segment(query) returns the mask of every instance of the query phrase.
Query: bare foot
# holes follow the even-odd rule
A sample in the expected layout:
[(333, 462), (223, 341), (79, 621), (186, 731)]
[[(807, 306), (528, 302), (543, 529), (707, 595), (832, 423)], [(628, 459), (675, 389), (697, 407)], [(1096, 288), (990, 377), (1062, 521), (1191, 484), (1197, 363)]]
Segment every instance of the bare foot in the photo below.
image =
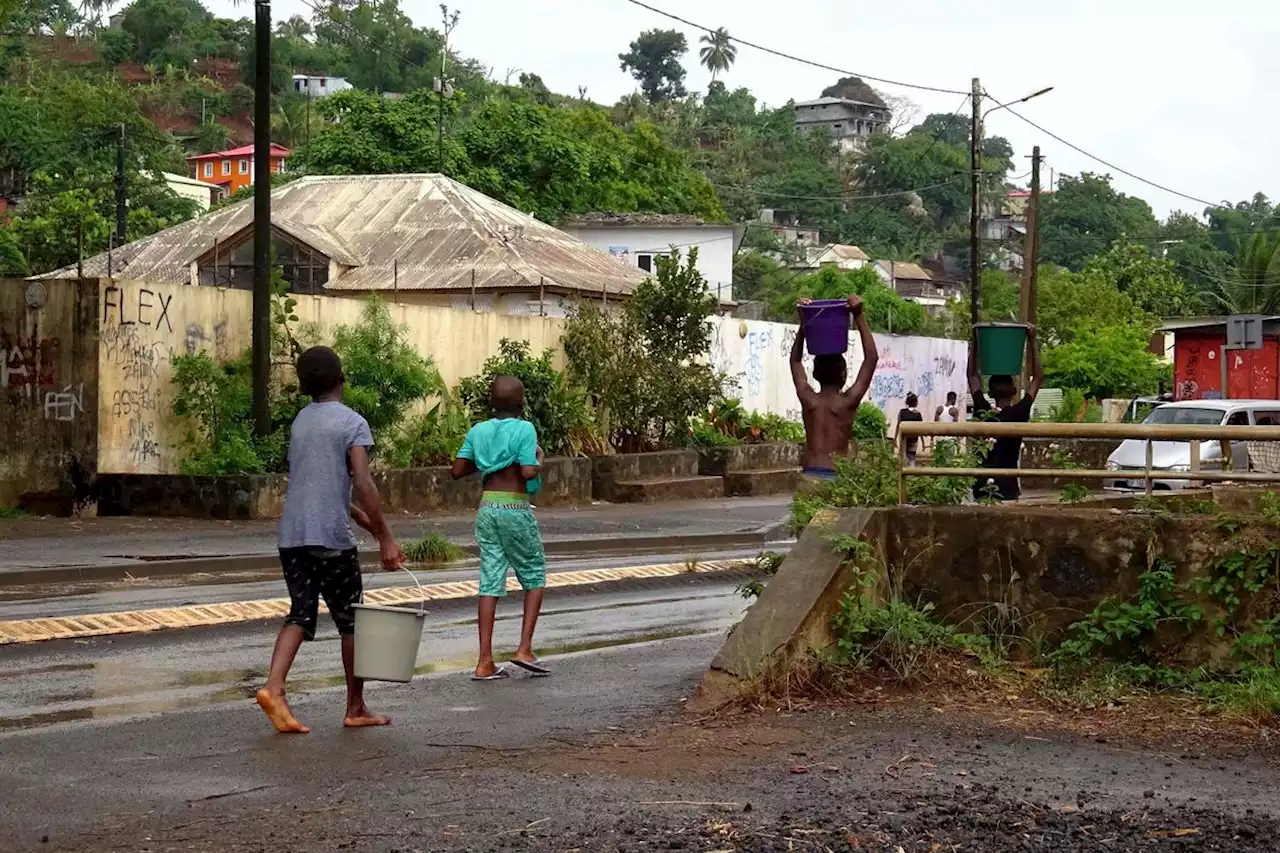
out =
[(373, 727), (390, 725), (391, 718), (374, 714), (364, 707), (356, 709), (350, 709), (344, 719), (344, 726), (350, 728)]
[(299, 722), (294, 716), (283, 694), (276, 696), (264, 688), (258, 691), (256, 695), (257, 703), (267, 715), (274, 728), (280, 733), (295, 733), (304, 734), (309, 733), (310, 729)]
[(488, 678), (494, 675), (497, 671), (496, 664), (492, 661), (478, 663), (474, 671), (475, 678)]
[(536, 655), (530, 650), (526, 651), (518, 650), (512, 655), (512, 660), (527, 663), (535, 663), (537, 659)]

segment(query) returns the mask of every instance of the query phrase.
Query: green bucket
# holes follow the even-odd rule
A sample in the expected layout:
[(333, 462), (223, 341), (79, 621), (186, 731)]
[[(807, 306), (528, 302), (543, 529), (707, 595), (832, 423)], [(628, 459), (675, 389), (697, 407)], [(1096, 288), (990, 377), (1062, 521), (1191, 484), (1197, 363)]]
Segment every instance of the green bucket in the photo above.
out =
[(1016, 323), (983, 323), (975, 325), (974, 330), (978, 348), (979, 373), (986, 376), (999, 375), (1017, 376), (1021, 373), (1028, 333), (1027, 325)]

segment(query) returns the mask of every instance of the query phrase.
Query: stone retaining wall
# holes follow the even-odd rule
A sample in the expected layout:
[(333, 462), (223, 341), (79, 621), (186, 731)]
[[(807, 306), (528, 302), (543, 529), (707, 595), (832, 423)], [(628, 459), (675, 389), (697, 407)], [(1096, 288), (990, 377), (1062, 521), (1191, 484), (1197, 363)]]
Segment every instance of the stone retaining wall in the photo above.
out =
[[(282, 511), (287, 487), (287, 475), (204, 477), (180, 475), (124, 475), (100, 475), (98, 515), (165, 516), (228, 519), (277, 519)], [(475, 509), (483, 489), (478, 475), (455, 481), (450, 477), (448, 466), (376, 472), (375, 477), (386, 513), (416, 513), (434, 511)], [(592, 460), (585, 458), (549, 458), (544, 461), (541, 490), (535, 500), (539, 506), (573, 506), (590, 504), (592, 497)]]
[(800, 467), (801, 445), (784, 442), (776, 443), (746, 444), (722, 447), (705, 448), (698, 450), (698, 473), (705, 476), (723, 476), (729, 472), (746, 471), (779, 470)]

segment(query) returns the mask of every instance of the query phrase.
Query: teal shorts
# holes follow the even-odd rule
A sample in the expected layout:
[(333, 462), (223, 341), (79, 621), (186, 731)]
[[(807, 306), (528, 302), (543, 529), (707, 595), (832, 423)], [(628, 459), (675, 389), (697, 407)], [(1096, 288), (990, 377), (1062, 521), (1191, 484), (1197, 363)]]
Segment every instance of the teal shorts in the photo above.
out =
[(526, 495), (503, 492), (484, 492), (479, 506), (475, 528), (475, 536), (480, 552), (481, 561), (478, 594), (482, 597), (502, 597), (506, 595), (506, 579), (508, 567), (513, 569), (522, 588), (526, 591), (541, 589), (546, 586), (546, 561), (539, 528)]

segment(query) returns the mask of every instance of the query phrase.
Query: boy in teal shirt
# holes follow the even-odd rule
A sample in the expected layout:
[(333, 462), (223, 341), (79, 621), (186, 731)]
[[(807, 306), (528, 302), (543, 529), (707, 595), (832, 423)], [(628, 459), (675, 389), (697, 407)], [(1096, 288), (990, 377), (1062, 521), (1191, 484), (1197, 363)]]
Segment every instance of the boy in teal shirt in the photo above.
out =
[(542, 454), (533, 424), (521, 418), (524, 410), (524, 385), (513, 376), (499, 376), (491, 383), (490, 400), (494, 418), (471, 427), (450, 471), (455, 480), (479, 471), (483, 478), (484, 490), (477, 515), (475, 534), (481, 557), (478, 612), (480, 653), (472, 680), (493, 680), (510, 677), (506, 669), (495, 666), (492, 645), (497, 599), (506, 595), (507, 566), (512, 567), (525, 594), (520, 644), (511, 662), (535, 675), (549, 675), (551, 671), (539, 662), (532, 649), (533, 634), (541, 607), (546, 580), (545, 556), (539, 529), (528, 498), (539, 489)]

